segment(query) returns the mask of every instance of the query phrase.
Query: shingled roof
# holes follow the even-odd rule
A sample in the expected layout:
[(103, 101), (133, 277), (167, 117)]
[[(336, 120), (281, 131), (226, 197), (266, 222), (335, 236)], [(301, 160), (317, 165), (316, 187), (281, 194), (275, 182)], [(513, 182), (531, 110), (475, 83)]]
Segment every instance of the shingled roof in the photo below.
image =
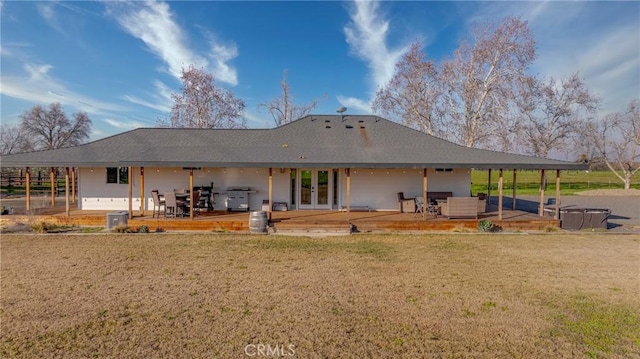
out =
[(273, 129), (197, 129), (141, 128), (74, 147), (52, 150), (1, 156), (0, 161), (4, 167), (34, 166), (55, 167), (74, 166), (78, 167), (145, 166), (197, 167), (263, 167), (286, 168), (500, 168), (511, 169), (586, 169), (581, 164), (492, 151), (468, 148), (440, 139), (376, 116), (346, 115), (309, 115), (289, 124)]

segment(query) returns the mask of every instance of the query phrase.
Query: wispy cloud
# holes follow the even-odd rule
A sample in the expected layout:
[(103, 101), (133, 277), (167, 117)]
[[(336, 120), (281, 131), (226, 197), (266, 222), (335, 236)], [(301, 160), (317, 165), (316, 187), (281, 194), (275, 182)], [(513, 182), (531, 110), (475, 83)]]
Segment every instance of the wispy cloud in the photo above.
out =
[(108, 118), (104, 120), (104, 121), (115, 128), (119, 129), (120, 130), (130, 130), (134, 129), (139, 128), (149, 127), (149, 124), (136, 121), (130, 119), (122, 120), (118, 120), (110, 118)]
[[(370, 72), (370, 92), (372, 98), (378, 89), (387, 83), (393, 75), (395, 66), (408, 47), (402, 46), (396, 49), (389, 49), (387, 45), (387, 37), (390, 23), (379, 14), (379, 6), (378, 2), (362, 1), (355, 1), (349, 9), (351, 22), (344, 27), (346, 39), (352, 53), (366, 63)], [(354, 107), (364, 112), (371, 112), (371, 98), (366, 100), (342, 96), (338, 96), (338, 100), (342, 105)]]
[(173, 101), (171, 97), (171, 91), (165, 84), (160, 81), (155, 80), (153, 85), (154, 85), (156, 92), (148, 95), (153, 101), (145, 100), (135, 96), (130, 95), (126, 95), (121, 98), (125, 99), (125, 100), (135, 104), (140, 105), (159, 111), (163, 113), (167, 113), (171, 111), (171, 107), (170, 105)]
[(147, 46), (150, 52), (159, 57), (167, 66), (165, 70), (176, 78), (180, 78), (182, 69), (192, 65), (208, 69), (221, 81), (234, 86), (238, 83), (236, 70), (226, 62), (238, 56), (236, 45), (226, 46), (212, 39), (211, 50), (207, 55), (202, 55), (189, 48), (186, 32), (178, 25), (168, 3), (153, 1), (125, 3), (109, 3), (107, 10), (113, 16), (123, 29), (133, 36), (143, 41)]
[(49, 104), (53, 102), (59, 102), (63, 105), (68, 106), (80, 111), (84, 111), (91, 114), (105, 114), (115, 111), (120, 111), (125, 110), (120, 106), (103, 102), (72, 91), (60, 81), (53, 77), (50, 73), (54, 67), (49, 64), (43, 64), (25, 63), (23, 67), (24, 73), (16, 75), (8, 75), (2, 73), (0, 93), (7, 96), (40, 104)]

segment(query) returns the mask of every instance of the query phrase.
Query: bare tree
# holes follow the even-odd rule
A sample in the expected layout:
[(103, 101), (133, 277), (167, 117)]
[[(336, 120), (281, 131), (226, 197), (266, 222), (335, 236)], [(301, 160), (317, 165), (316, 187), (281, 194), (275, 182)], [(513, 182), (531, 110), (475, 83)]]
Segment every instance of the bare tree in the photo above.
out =
[(319, 100), (314, 100), (308, 104), (296, 105), (293, 102), (293, 97), (287, 81), (287, 73), (285, 69), (283, 72), (283, 79), (281, 83), (282, 94), (281, 97), (276, 98), (267, 103), (262, 103), (257, 107), (266, 109), (271, 115), (276, 127), (278, 127), (291, 122), (308, 114), (317, 107)]
[(595, 151), (592, 155), (592, 160), (602, 160), (606, 165), (624, 184), (624, 189), (629, 189), (633, 177), (640, 169), (640, 99), (635, 99), (629, 105), (625, 113), (616, 113), (607, 115), (602, 121), (590, 121), (583, 127), (582, 136), (589, 141), (589, 143)]
[(69, 120), (67, 116), (64, 112), (60, 103), (52, 103), (48, 110), (39, 105), (37, 105), (20, 115), (21, 120), (20, 127), (31, 149), (37, 150), (46, 149), (54, 149), (79, 145), (89, 138), (92, 123), (88, 116), (85, 112), (73, 113), (73, 122)]
[(443, 63), (441, 76), (444, 88), (443, 114), (448, 122), (447, 131), (453, 140), (468, 147), (477, 147), (489, 141), (493, 135), (509, 128), (507, 122), (510, 118), (509, 114), (518, 80), (524, 77), (529, 66), (535, 58), (535, 41), (526, 22), (517, 18), (509, 17), (496, 26), (488, 23), (473, 28), (473, 43), (467, 40), (462, 42), (452, 58)]
[(181, 78), (182, 84), (182, 94), (171, 94), (174, 102), (171, 112), (169, 127), (194, 128), (246, 128), (246, 122), (243, 115), (246, 106), (244, 101), (235, 97), (231, 92), (216, 85), (212, 74), (191, 65), (187, 70), (183, 69)]
[(29, 151), (30, 147), (27, 141), (27, 139), (19, 124), (8, 125), (6, 124), (0, 124), (0, 154), (9, 154)]
[(440, 123), (435, 120), (440, 117), (435, 114), (436, 106), (441, 94), (441, 88), (436, 67), (432, 61), (427, 61), (421, 43), (417, 41), (412, 43), (409, 49), (395, 67), (395, 73), (389, 82), (377, 92), (372, 107), (374, 113), (379, 113), (392, 119), (432, 135), (440, 133)]
[(527, 152), (533, 155), (546, 158), (552, 150), (565, 150), (569, 144), (571, 137), (575, 135), (582, 123), (598, 109), (600, 101), (598, 97), (590, 91), (576, 72), (567, 79), (563, 79), (559, 82), (552, 78), (545, 82), (529, 79), (520, 89), (517, 103), (523, 120), (521, 124), (523, 141)]

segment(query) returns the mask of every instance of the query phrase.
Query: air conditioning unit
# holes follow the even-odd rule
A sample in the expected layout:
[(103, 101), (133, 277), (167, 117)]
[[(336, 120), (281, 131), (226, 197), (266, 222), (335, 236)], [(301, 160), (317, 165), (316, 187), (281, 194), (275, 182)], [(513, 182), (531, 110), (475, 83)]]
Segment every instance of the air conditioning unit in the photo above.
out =
[(119, 226), (119, 225), (123, 225), (125, 226), (127, 225), (128, 215), (128, 211), (120, 211), (116, 212), (112, 212), (107, 214), (107, 230), (111, 230)]

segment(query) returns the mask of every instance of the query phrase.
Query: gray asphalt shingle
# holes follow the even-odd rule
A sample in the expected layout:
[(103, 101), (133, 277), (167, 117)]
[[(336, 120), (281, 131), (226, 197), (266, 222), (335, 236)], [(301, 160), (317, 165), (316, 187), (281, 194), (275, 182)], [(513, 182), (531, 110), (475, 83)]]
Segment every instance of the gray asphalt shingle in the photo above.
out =
[(374, 116), (347, 115), (343, 118), (338, 115), (310, 115), (276, 129), (189, 129), (141, 128), (71, 148), (1, 156), (2, 166), (168, 166), (191, 167), (270, 167), (399, 168), (494, 168), (517, 169), (585, 169), (584, 165), (574, 163), (485, 150), (467, 148), (420, 132), (388, 120)]

